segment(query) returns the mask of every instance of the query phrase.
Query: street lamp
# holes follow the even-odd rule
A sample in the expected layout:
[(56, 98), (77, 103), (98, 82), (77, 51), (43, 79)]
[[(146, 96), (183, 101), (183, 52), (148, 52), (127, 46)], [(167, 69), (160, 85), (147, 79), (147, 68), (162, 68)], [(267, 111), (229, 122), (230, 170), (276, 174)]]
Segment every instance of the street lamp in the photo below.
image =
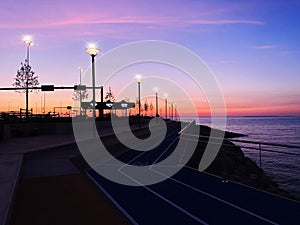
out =
[(138, 112), (139, 124), (139, 128), (141, 128), (141, 114), (140, 116), (141, 112), (141, 104), (140, 97), (141, 99), (140, 92), (140, 85), (142, 81), (142, 76), (139, 74), (138, 73), (135, 77), (136, 81), (138, 85)]
[(93, 112), (93, 117), (95, 120), (96, 116), (95, 107), (96, 106), (95, 95), (95, 67), (94, 62), (95, 56), (101, 51), (94, 46), (95, 45), (90, 45), (89, 47), (84, 50), (91, 56), (92, 60), (92, 96)]
[(171, 102), (171, 119), (173, 122), (173, 102)]
[(155, 91), (156, 99), (156, 117), (159, 117), (158, 110), (158, 94), (159, 88), (155, 87), (156, 88), (153, 88), (154, 93)]
[[(80, 88), (79, 94), (80, 106), (79, 105), (80, 112), (80, 116), (82, 116), (82, 110), (81, 106), (82, 102), (82, 93)], [(77, 68), (79, 69), (80, 78), (80, 82), (79, 84), (81, 87), (82, 81), (82, 73), (83, 69), (81, 67)]]
[(175, 121), (177, 121), (177, 105), (178, 104), (174, 103), (174, 113)]
[(168, 94), (166, 93), (164, 94), (165, 100), (165, 118), (166, 120), (168, 115), (166, 114), (168, 114), (167, 109), (167, 102)]
[(29, 47), (33, 45), (33, 42), (31, 41), (31, 37), (27, 36), (25, 36), (23, 40), (24, 42), (27, 46), (27, 56), (25, 68), (26, 68), (26, 119), (27, 121), (29, 116), (28, 109), (28, 103), (29, 91), (28, 84), (30, 68), (29, 63)]
[(29, 47), (34, 45), (33, 44), (33, 43), (30, 36), (25, 36), (23, 39), (24, 42), (27, 46), (27, 65), (29, 65)]

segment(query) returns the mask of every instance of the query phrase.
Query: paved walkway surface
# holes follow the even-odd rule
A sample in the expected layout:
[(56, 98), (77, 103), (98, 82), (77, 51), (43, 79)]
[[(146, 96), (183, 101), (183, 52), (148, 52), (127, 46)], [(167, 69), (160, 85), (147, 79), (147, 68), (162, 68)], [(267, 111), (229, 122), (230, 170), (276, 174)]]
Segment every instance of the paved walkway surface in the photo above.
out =
[[(146, 186), (133, 187), (119, 184), (112, 182), (104, 178), (92, 170), (86, 172), (94, 182), (131, 221), (134, 225), (163, 225), (167, 224), (178, 225), (187, 224), (191, 225), (208, 224), (234, 224), (255, 225), (260, 224), (264, 225), (271, 224), (275, 225), (277, 224), (298, 225), (300, 220), (299, 212), (300, 210), (300, 204), (296, 202), (232, 182), (224, 182), (219, 178), (184, 167), (181, 171), (171, 178), (157, 184)], [(139, 181), (123, 170), (120, 171), (124, 174), (124, 179), (129, 178)], [(151, 172), (163, 175), (160, 171), (152, 167)]]
[[(20, 171), (22, 165), (24, 154), (32, 152), (42, 151), (50, 149), (75, 144), (74, 134), (66, 134), (64, 135), (51, 135), (35, 136), (15, 138), (8, 139), (0, 141), (0, 225), (6, 224), (8, 219), (11, 212), (11, 206), (14, 199), (14, 196), (19, 177)], [(101, 130), (101, 136), (111, 135), (113, 133), (112, 129), (108, 128)], [(56, 171), (53, 171), (54, 176)]]
[(22, 163), (23, 155), (21, 154), (17, 154), (13, 155), (0, 155), (0, 224), (5, 224), (5, 222), (8, 217), (10, 206), (13, 200), (14, 194), (16, 188), (17, 182), (19, 176), (20, 170)]
[[(75, 173), (53, 176), (42, 176), (30, 178), (24, 178), (22, 165), (22, 175), (19, 182), (12, 212), (10, 218), (9, 225), (99, 225), (110, 225), (114, 224), (119, 225), (130, 225), (128, 220), (98, 188), (82, 173)], [(37, 157), (34, 154), (33, 158)]]
[(0, 154), (4, 154), (8, 155), (15, 154), (22, 154), (30, 152), (42, 150), (63, 145), (70, 144), (75, 142), (74, 136), (72, 135), (45, 135), (41, 136), (38, 136), (24, 137), (7, 139), (3, 141), (0, 142)]
[[(172, 165), (160, 166), (156, 166), (155, 163), (168, 157), (176, 146), (173, 140), (176, 140), (178, 136), (178, 131), (170, 130), (161, 145), (150, 151), (139, 152), (128, 149), (124, 153), (117, 156), (120, 161), (128, 163), (126, 165), (107, 160), (98, 164), (97, 169), (103, 170), (104, 169), (108, 170), (122, 181), (126, 180), (141, 186), (129, 186), (116, 183), (104, 178), (91, 169), (86, 172), (90, 178), (135, 225), (151, 225), (155, 224), (160, 225), (170, 224), (175, 225), (190, 224), (188, 225), (205, 224), (281, 224), (298, 225), (300, 220), (300, 203), (290, 200), (233, 182), (225, 182), (220, 178), (191, 169), (183, 167), (178, 173), (171, 177), (166, 174)], [(162, 182), (146, 186), (140, 185), (145, 176), (139, 176), (131, 171), (129, 165), (143, 165), (148, 171), (142, 171), (148, 175), (161, 176), (167, 178)], [(175, 162), (174, 167), (178, 165)]]
[[(133, 224), (207, 224), (298, 224), (300, 216), (296, 213), (300, 211), (300, 204), (295, 202), (231, 182), (223, 183), (221, 179), (189, 169), (184, 169), (170, 179), (155, 185), (140, 187), (133, 187), (116, 184), (107, 180), (100, 176), (92, 170), (87, 172), (91, 178), (111, 199), (128, 217)], [(0, 141), (0, 225), (4, 225), (9, 217), (10, 212), (19, 175), (25, 153), (45, 151), (54, 148), (71, 145), (75, 142), (73, 135), (50, 135), (46, 136), (40, 136), (17, 138)], [(164, 155), (168, 155), (168, 151), (172, 149), (167, 145), (163, 148), (158, 148), (157, 151), (142, 152), (132, 151), (124, 151), (125, 153), (117, 157), (121, 160), (136, 165), (149, 165), (156, 161)], [(112, 129), (102, 130), (103, 136), (112, 134)], [(120, 171), (125, 174), (127, 179), (131, 179), (130, 174), (126, 174), (126, 166)], [(161, 171), (153, 167), (150, 172), (153, 173), (161, 173)], [(37, 161), (45, 166), (48, 162), (45, 158), (45, 161)], [(176, 139), (177, 131), (170, 139)], [(71, 166), (67, 166), (69, 171), (73, 170)], [(36, 172), (43, 174), (42, 170)], [(108, 162), (105, 166), (111, 166)], [(57, 172), (53, 170), (54, 176)]]

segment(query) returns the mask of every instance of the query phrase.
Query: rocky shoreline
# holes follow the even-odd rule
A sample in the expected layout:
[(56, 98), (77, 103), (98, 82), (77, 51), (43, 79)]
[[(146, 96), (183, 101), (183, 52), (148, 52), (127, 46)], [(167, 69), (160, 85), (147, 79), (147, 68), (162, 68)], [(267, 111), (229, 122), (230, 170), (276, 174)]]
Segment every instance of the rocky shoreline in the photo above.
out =
[[(266, 175), (262, 169), (258, 167), (256, 163), (249, 158), (245, 156), (241, 148), (237, 146), (232, 142), (228, 140), (224, 140), (222, 144), (221, 148), (216, 157), (212, 163), (204, 172), (206, 172), (223, 178), (224, 182), (228, 181), (228, 180), (239, 183), (268, 192), (282, 196), (290, 199), (297, 200), (296, 198), (286, 191), (279, 187), (277, 183), (273, 181), (268, 175)], [(199, 164), (207, 144), (208, 138), (212, 128), (205, 126), (200, 126), (200, 135), (198, 144), (194, 153), (189, 161), (188, 160), (187, 166), (196, 169), (198, 169)], [(242, 134), (235, 133), (229, 132), (225, 132), (225, 137), (229, 138), (245, 136)]]

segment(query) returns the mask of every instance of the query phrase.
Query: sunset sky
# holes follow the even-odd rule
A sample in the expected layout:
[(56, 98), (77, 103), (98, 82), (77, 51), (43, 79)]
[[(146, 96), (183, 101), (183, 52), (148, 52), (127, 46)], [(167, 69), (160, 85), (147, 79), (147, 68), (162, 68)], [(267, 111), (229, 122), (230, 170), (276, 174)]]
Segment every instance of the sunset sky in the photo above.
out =
[[(250, 1), (207, 1), (185, 0), (149, 1), (113, 1), (91, 0), (77, 1), (51, 0), (30, 0), (26, 1), (16, 0), (1, 1), (0, 16), (0, 58), (0, 87), (11, 87), (17, 70), (26, 56), (26, 47), (22, 40), (23, 35), (31, 35), (34, 43), (30, 50), (30, 59), (33, 69), (39, 77), (40, 84), (54, 84), (60, 86), (71, 86), (79, 82), (79, 65), (85, 72), (89, 68), (91, 61), (85, 50), (88, 42), (95, 42), (101, 51), (97, 58), (119, 45), (134, 41), (149, 40), (161, 40), (173, 42), (191, 50), (202, 58), (213, 72), (223, 92), (229, 116), (260, 115), (300, 115), (300, 5), (300, 1), (262, 1), (258, 0)], [(11, 92), (0, 91), (0, 111), (17, 110), (21, 107), (25, 107), (24, 95)], [(53, 93), (46, 93), (46, 111), (53, 111), (54, 106), (72, 105), (72, 91), (58, 91)], [(40, 113), (42, 97), (41, 93), (31, 93), (30, 98), (30, 107)], [(120, 75), (118, 84), (112, 81), (104, 87), (106, 92), (111, 85), (113, 91), (118, 94), (121, 82), (128, 82), (128, 76), (125, 78)], [(151, 99), (151, 92), (152, 86), (147, 86), (147, 82), (143, 82), (143, 94)], [(202, 94), (192, 89), (190, 94), (195, 102), (200, 101)], [(128, 93), (128, 98), (133, 102), (136, 97), (136, 87), (133, 81), (132, 93)], [(204, 102), (203, 107), (199, 107), (199, 115), (209, 115)], [(180, 99), (175, 94), (169, 93), (170, 100), (180, 104)], [(188, 111), (182, 110), (183, 115), (188, 115)], [(134, 80), (134, 70), (127, 69), (131, 72)], [(96, 68), (96, 72), (100, 72), (101, 68)]]

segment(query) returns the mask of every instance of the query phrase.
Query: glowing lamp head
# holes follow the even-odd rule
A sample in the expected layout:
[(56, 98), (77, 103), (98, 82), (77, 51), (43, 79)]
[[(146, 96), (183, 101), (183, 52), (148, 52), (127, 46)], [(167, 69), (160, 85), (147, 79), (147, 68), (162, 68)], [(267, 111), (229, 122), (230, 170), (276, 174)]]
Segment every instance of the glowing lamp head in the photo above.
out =
[(92, 56), (96, 56), (100, 51), (99, 49), (95, 48), (86, 48), (86, 52), (90, 55)]
[(33, 44), (33, 43), (30, 36), (25, 36), (24, 35), (23, 40), (26, 45), (32, 46)]
[(137, 83), (141, 83), (142, 81), (142, 75), (138, 74), (136, 74), (135, 77)]
[(85, 49), (88, 54), (92, 56), (96, 56), (100, 51), (100, 49), (96, 48), (96, 45), (94, 44), (89, 44), (87, 48)]
[(157, 93), (159, 92), (159, 88), (158, 87), (154, 87), (153, 90), (156, 94)]

